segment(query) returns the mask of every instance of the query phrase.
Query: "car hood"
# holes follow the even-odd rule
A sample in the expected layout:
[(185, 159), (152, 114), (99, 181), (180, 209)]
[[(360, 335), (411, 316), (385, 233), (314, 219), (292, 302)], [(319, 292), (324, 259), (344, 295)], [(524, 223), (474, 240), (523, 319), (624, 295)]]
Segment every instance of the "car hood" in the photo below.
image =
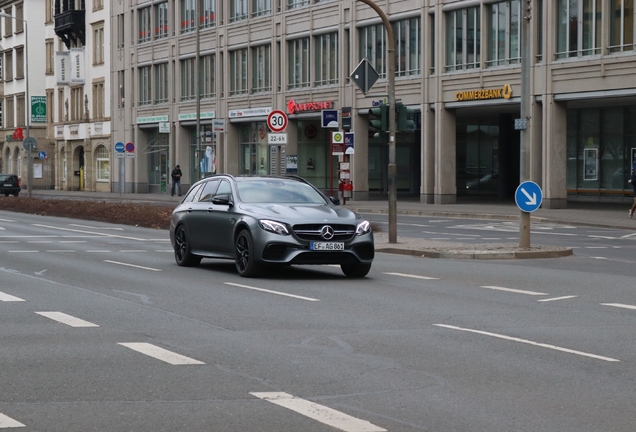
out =
[(243, 211), (248, 212), (260, 217), (267, 217), (279, 220), (304, 220), (308, 221), (318, 219), (322, 221), (325, 219), (332, 219), (355, 220), (357, 216), (354, 212), (344, 207), (333, 207), (328, 205), (312, 204), (288, 204), (284, 205), (278, 204), (254, 204), (240, 203), (239, 208)]

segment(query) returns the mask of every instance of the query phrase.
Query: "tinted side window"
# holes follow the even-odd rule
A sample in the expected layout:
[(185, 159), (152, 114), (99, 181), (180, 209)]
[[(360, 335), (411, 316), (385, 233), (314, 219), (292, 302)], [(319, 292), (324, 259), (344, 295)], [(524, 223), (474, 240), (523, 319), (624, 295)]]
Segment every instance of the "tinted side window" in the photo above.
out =
[(219, 184), (219, 180), (211, 180), (204, 184), (202, 192), (201, 195), (199, 199), (199, 202), (210, 202)]
[(218, 189), (214, 195), (231, 195), (232, 193), (231, 187), (229, 182), (225, 180), (223, 180), (220, 184), (219, 188)]
[(197, 192), (201, 190), (202, 186), (203, 185), (198, 185), (194, 187), (190, 189), (190, 190), (184, 199), (183, 202), (192, 202), (195, 198), (197, 196)]

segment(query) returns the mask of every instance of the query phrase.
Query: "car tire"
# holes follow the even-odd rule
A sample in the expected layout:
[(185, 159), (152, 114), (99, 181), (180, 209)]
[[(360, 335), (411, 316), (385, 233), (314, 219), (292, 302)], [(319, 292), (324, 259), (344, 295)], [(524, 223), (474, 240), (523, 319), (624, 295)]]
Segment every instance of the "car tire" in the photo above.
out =
[(175, 233), (175, 249), (174, 254), (177, 265), (184, 267), (189, 267), (198, 266), (201, 261), (201, 257), (191, 253), (191, 247), (188, 236), (184, 227), (179, 225)]
[(5, 196), (7, 197), (11, 194), (9, 192), (4, 192)]
[(254, 257), (254, 245), (251, 233), (246, 229), (242, 229), (236, 238), (235, 245), (235, 266), (240, 276), (248, 278), (256, 276), (260, 269), (260, 265), (256, 261)]
[[(12, 195), (14, 195), (14, 197), (18, 197), (19, 193), (20, 192), (16, 192)], [(8, 194), (7, 195), (8, 197)]]
[(369, 272), (371, 267), (371, 263), (357, 263), (355, 264), (341, 264), (341, 268), (343, 272), (347, 277), (354, 278), (361, 278), (366, 276)]

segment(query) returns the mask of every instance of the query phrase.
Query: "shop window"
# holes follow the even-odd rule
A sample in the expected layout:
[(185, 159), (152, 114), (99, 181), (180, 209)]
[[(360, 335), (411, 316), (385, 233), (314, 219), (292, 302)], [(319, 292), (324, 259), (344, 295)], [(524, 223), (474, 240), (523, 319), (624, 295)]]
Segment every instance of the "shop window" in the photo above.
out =
[(247, 124), (241, 126), (240, 131), (240, 165), (239, 169), (240, 175), (267, 175), (269, 164), (269, 148), (267, 140), (267, 127), (265, 122), (256, 122)]
[(109, 153), (105, 146), (101, 145), (97, 149), (95, 153), (96, 157), (96, 167), (97, 181), (106, 182), (110, 180), (110, 160)]

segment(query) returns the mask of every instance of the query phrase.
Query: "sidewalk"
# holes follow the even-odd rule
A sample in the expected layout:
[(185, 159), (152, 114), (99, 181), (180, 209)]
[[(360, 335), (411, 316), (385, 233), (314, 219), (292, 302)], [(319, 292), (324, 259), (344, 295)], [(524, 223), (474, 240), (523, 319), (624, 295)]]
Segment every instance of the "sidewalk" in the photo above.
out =
[[(571, 249), (540, 246), (533, 246), (528, 250), (523, 250), (514, 244), (488, 244), (474, 245), (406, 238), (400, 237), (398, 232), (398, 244), (389, 244), (387, 233), (376, 233), (376, 251), (399, 253), (427, 257), (490, 259), (545, 257), (571, 255)], [(636, 219), (628, 218), (628, 210), (632, 202), (625, 199), (625, 203), (574, 202), (568, 203), (569, 209), (539, 209), (531, 215), (531, 222), (554, 223), (571, 225), (636, 230)], [(500, 220), (519, 220), (520, 211), (513, 202), (463, 202), (445, 205), (421, 203), (415, 200), (397, 200), (397, 214), (436, 217), (449, 217)], [(33, 190), (33, 197), (52, 198), (106, 200), (171, 204), (175, 206), (181, 201), (181, 197), (172, 197), (168, 194), (127, 194), (75, 191)], [(359, 213), (381, 213), (388, 214), (388, 203), (385, 199), (376, 201), (348, 201), (345, 206)]]

